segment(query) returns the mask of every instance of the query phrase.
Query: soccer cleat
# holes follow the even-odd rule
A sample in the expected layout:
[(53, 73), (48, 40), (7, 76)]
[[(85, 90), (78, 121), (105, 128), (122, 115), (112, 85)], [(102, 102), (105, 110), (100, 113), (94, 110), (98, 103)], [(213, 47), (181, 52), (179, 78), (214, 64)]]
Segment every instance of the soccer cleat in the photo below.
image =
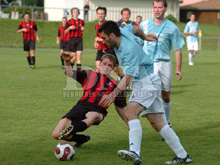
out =
[(195, 64), (193, 62), (189, 62), (189, 65), (192, 66)]
[(69, 125), (71, 126), (68, 126), (61, 132), (60, 133), (58, 136), (58, 138), (59, 140), (64, 139), (69, 136), (73, 129), (74, 128), (73, 125)]
[(141, 165), (142, 161), (139, 155), (134, 152), (135, 151), (120, 150), (118, 152), (119, 157), (120, 157), (124, 160), (128, 161), (132, 161), (134, 164), (135, 165)]
[(35, 69), (36, 68), (35, 65), (32, 65), (32, 69)]
[(88, 134), (84, 134), (84, 139), (83, 137), (80, 141), (76, 142), (77, 143), (73, 146), (77, 148), (78, 148), (82, 146), (83, 144), (87, 142), (91, 139), (89, 135)]
[(32, 69), (32, 65), (29, 65), (30, 69)]
[(184, 164), (191, 163), (192, 160), (190, 155), (188, 153), (186, 157), (187, 158), (182, 158), (176, 157), (172, 159), (174, 160), (166, 162), (164, 163), (168, 164)]

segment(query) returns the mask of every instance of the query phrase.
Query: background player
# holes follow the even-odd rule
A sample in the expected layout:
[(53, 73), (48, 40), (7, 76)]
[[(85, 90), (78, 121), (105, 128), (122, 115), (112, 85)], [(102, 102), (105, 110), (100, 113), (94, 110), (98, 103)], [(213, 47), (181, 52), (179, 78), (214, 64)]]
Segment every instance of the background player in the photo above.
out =
[[(35, 67), (35, 60), (36, 62), (35, 53), (35, 37), (37, 40), (39, 44), (40, 40), (38, 35), (38, 31), (36, 23), (34, 21), (30, 20), (30, 15), (27, 11), (24, 15), (24, 21), (20, 22), (17, 31), (17, 33), (23, 33), (23, 43), (24, 51), (26, 51), (27, 59), (28, 63), (30, 67), (30, 68), (34, 69)], [(31, 58), (30, 56), (31, 54)]]
[(193, 61), (193, 57), (198, 53), (198, 37), (199, 29), (200, 31), (199, 25), (197, 21), (195, 21), (195, 14), (191, 14), (190, 16), (190, 20), (186, 25), (184, 30), (184, 34), (188, 36), (186, 36), (187, 47), (189, 52), (188, 56), (189, 60), (189, 65), (194, 65)]
[[(108, 54), (104, 55), (101, 59), (100, 66), (100, 73), (97, 73), (91, 70), (78, 71), (72, 70), (70, 66), (70, 61), (71, 57), (63, 53), (63, 57), (66, 62), (66, 70), (67, 76), (71, 77), (78, 81), (82, 85), (84, 94), (75, 106), (61, 119), (57, 126), (52, 133), (52, 137), (55, 139), (63, 139), (68, 141), (72, 141), (76, 142), (75, 147), (79, 147), (90, 139), (90, 135), (80, 135), (75, 133), (80, 132), (85, 130), (92, 125), (98, 125), (102, 121), (107, 114), (107, 110), (108, 106), (100, 106), (98, 105), (103, 95), (106, 95), (116, 87), (116, 80), (115, 80), (109, 76), (110, 73), (113, 69), (116, 62), (116, 58), (112, 55)], [(115, 105), (118, 113), (123, 120), (127, 123), (124, 113), (124, 108), (122, 108), (126, 106), (126, 97), (118, 97), (115, 101)]]
[(123, 27), (127, 24), (129, 24), (134, 25), (135, 23), (134, 22), (129, 20), (130, 18), (131, 12), (129, 8), (123, 8), (121, 11), (121, 18), (117, 23), (117, 24), (119, 27)]
[(62, 64), (61, 68), (64, 69), (64, 61), (62, 55), (64, 52), (65, 51), (67, 51), (67, 35), (64, 31), (65, 25), (67, 21), (67, 19), (68, 18), (64, 17), (62, 19), (62, 25), (59, 26), (58, 31), (57, 40), (57, 44), (60, 44), (60, 54), (61, 64)]
[(142, 21), (142, 16), (138, 15), (136, 18), (135, 26), (136, 24), (136, 26), (140, 26), (140, 24)]
[[(173, 45), (175, 53), (176, 59), (176, 73), (178, 76), (177, 82), (182, 79), (181, 67), (182, 63), (182, 54), (181, 49), (185, 44), (180, 32), (176, 25), (170, 21), (164, 18), (165, 14), (167, 10), (167, 4), (166, 0), (153, 0), (153, 10), (154, 16), (155, 17), (141, 23), (140, 27), (144, 32), (145, 34), (149, 33), (153, 33), (157, 36), (158, 40), (151, 42), (145, 41), (143, 49), (146, 53), (146, 54), (150, 55), (154, 63), (154, 73), (158, 75), (161, 79), (162, 94), (161, 92), (166, 118), (164, 116), (165, 122), (167, 118), (168, 123), (170, 119), (171, 103), (170, 98), (170, 94), (172, 82), (172, 67), (171, 54), (170, 52)], [(141, 116), (145, 116), (145, 111), (143, 111)]]
[(77, 69), (80, 70), (81, 70), (81, 63), (83, 48), (83, 41), (82, 37), (83, 37), (84, 25), (84, 21), (78, 18), (80, 12), (78, 8), (72, 8), (71, 11), (72, 17), (71, 19), (67, 21), (65, 28), (65, 33), (68, 33), (68, 44), (67, 48), (70, 53), (71, 51), (71, 54), (73, 57), (71, 61), (73, 67), (76, 58), (77, 62)]

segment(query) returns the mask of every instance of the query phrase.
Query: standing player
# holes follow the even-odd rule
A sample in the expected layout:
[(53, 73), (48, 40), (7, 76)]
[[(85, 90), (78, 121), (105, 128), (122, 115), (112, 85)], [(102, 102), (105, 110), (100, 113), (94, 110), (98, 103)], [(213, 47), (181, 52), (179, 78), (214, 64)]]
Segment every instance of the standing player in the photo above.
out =
[(190, 16), (190, 20), (186, 25), (184, 30), (184, 34), (188, 36), (186, 36), (187, 47), (189, 52), (188, 56), (189, 60), (189, 64), (190, 66), (194, 65), (193, 61), (193, 57), (198, 53), (198, 37), (199, 29), (200, 31), (199, 25), (197, 21), (195, 21), (195, 14), (191, 14)]
[(140, 26), (140, 24), (142, 21), (142, 16), (138, 15), (136, 18), (135, 26), (136, 24), (136, 26)]
[(144, 110), (147, 109), (147, 117), (153, 128), (162, 136), (165, 141), (174, 152), (177, 156), (173, 160), (165, 163), (174, 164), (187, 163), (191, 162), (191, 157), (187, 153), (181, 144), (178, 137), (173, 130), (168, 124), (166, 124), (162, 118), (164, 111), (161, 98), (161, 81), (159, 77), (153, 73), (153, 62), (150, 57), (146, 55), (142, 48), (143, 41), (139, 38), (133, 35), (134, 34), (139, 36), (143, 39), (148, 40), (156, 40), (155, 35), (145, 35), (139, 27), (135, 26), (128, 25), (123, 28), (119, 29), (116, 23), (112, 21), (108, 21), (102, 25), (99, 30), (103, 39), (107, 45), (113, 47), (120, 63), (124, 67), (124, 71), (125, 76), (121, 80), (115, 89), (109, 94), (103, 97), (99, 105), (108, 106), (114, 101), (116, 96), (122, 91), (126, 89), (126, 88), (132, 80), (132, 93), (130, 97), (128, 105), (126, 109), (125, 115), (128, 120), (129, 130), (129, 143), (130, 151), (124, 150), (117, 151), (119, 155), (122, 159), (131, 161), (135, 164), (141, 164), (140, 151), (142, 135), (142, 129), (140, 121), (138, 118), (139, 114)]
[[(183, 38), (182, 38), (179, 30), (175, 24), (168, 20), (164, 18), (165, 13), (167, 10), (167, 4), (166, 0), (153, 0), (153, 10), (154, 16), (155, 17), (141, 23), (140, 27), (144, 32), (145, 34), (149, 33), (153, 33), (157, 36), (158, 40), (151, 42), (145, 41), (143, 49), (150, 56), (154, 63), (154, 73), (158, 75), (161, 79), (162, 94), (161, 94), (166, 117), (163, 118), (166, 120), (166, 118), (168, 123), (170, 119), (171, 104), (170, 97), (171, 86), (172, 82), (172, 65), (171, 56), (170, 52), (173, 44), (176, 58), (176, 73), (178, 77), (177, 81), (180, 81), (182, 77), (181, 68), (182, 61), (182, 57), (181, 48), (185, 45)], [(142, 116), (147, 115), (143, 111)]]
[(71, 10), (72, 18), (69, 20), (67, 22), (65, 26), (65, 33), (68, 33), (68, 43), (67, 50), (72, 53), (70, 54), (74, 56), (73, 57), (71, 60), (71, 63), (73, 67), (76, 58), (77, 62), (77, 70), (81, 70), (81, 63), (83, 47), (83, 41), (82, 36), (83, 38), (84, 25), (84, 21), (78, 18), (80, 12), (78, 8), (72, 8)]
[(117, 24), (119, 27), (123, 27), (127, 24), (129, 24), (134, 25), (135, 23), (134, 22), (129, 20), (130, 18), (131, 12), (129, 8), (123, 8), (121, 11), (121, 18), (117, 23)]
[(60, 52), (61, 64), (62, 64), (61, 68), (64, 69), (64, 61), (62, 55), (64, 52), (65, 51), (67, 51), (67, 34), (65, 33), (64, 32), (65, 25), (67, 21), (67, 19), (68, 18), (64, 17), (62, 19), (62, 25), (59, 26), (58, 31), (57, 40), (57, 44), (60, 44)]
[[(76, 142), (75, 147), (79, 147), (90, 139), (90, 135), (78, 134), (76, 132), (81, 132), (85, 130), (89, 127), (93, 125), (99, 125), (104, 119), (107, 114), (107, 110), (108, 106), (100, 106), (98, 105), (103, 95), (105, 95), (112, 91), (116, 86), (116, 80), (115, 80), (109, 76), (110, 73), (113, 69), (116, 62), (116, 58), (112, 55), (108, 54), (104, 55), (101, 59), (100, 66), (100, 73), (97, 73), (91, 70), (77, 71), (71, 69), (70, 65), (70, 61), (71, 57), (67, 55), (63, 54), (63, 58), (65, 59), (66, 63), (66, 70), (67, 76), (71, 77), (78, 81), (82, 85), (83, 89), (83, 95), (76, 105), (62, 118), (52, 133), (52, 137), (55, 139), (63, 139), (68, 141), (72, 141)], [(124, 108), (122, 108), (126, 106), (126, 101), (125, 97), (119, 97), (121, 98), (116, 98), (115, 102), (115, 106), (117, 106), (117, 111), (121, 118), (126, 122), (124, 114)]]
[[(17, 33), (23, 33), (23, 41), (24, 51), (26, 51), (27, 59), (28, 63), (30, 67), (30, 68), (35, 69), (35, 60), (36, 62), (35, 53), (35, 38), (37, 39), (38, 43), (40, 42), (38, 34), (38, 31), (36, 23), (34, 21), (30, 20), (30, 15), (27, 11), (24, 15), (24, 21), (19, 23), (19, 24), (18, 28)], [(30, 56), (31, 54), (31, 58)]]

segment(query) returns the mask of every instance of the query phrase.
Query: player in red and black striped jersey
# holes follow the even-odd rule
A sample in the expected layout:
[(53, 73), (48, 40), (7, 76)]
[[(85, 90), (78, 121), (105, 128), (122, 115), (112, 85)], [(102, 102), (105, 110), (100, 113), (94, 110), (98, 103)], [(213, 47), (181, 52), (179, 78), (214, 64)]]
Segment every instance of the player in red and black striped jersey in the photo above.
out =
[[(20, 22), (17, 31), (17, 33), (19, 33), (23, 32), (23, 39), (24, 51), (26, 51), (28, 63), (29, 63), (30, 68), (34, 69), (35, 67), (35, 39), (39, 42), (40, 42), (38, 34), (38, 31), (36, 23), (34, 21), (30, 20), (30, 15), (27, 11), (24, 15), (24, 21)], [(31, 54), (31, 58), (30, 56)]]
[[(91, 138), (87, 135), (78, 135), (77, 132), (81, 132), (85, 130), (89, 127), (93, 125), (97, 125), (104, 120), (104, 118), (107, 114), (107, 110), (108, 106), (103, 107), (99, 105), (99, 103), (103, 96), (109, 94), (117, 85), (117, 81), (109, 76), (110, 73), (113, 69), (116, 63), (116, 59), (113, 55), (109, 54), (104, 55), (101, 59), (100, 66), (100, 73), (95, 72), (91, 70), (77, 71), (73, 71), (70, 67), (70, 61), (71, 57), (64, 54), (63, 57), (66, 62), (66, 72), (67, 76), (71, 77), (78, 81), (81, 85), (83, 89), (83, 95), (76, 105), (62, 118), (53, 132), (51, 136), (55, 139), (63, 139), (68, 141), (72, 141), (76, 142), (75, 147), (81, 146), (81, 145), (86, 142)], [(118, 113), (121, 118), (126, 122), (124, 107), (126, 106), (126, 95), (120, 97), (116, 97), (114, 102)]]
[[(95, 43), (94, 41), (94, 46), (97, 50), (96, 59), (96, 72), (99, 72), (99, 68), (100, 60), (103, 55), (107, 53), (110, 54), (114, 55), (116, 58), (117, 60), (117, 58), (113, 49), (114, 48), (109, 47), (104, 43), (103, 42), (103, 38), (102, 40), (101, 35), (98, 31), (98, 30), (104, 22), (106, 22), (105, 18), (106, 18), (107, 9), (105, 7), (101, 7), (99, 6), (96, 10), (96, 14), (98, 21), (98, 22), (95, 27), (96, 34)], [(121, 77), (123, 76), (123, 72), (121, 71), (117, 65), (118, 65), (118, 60), (114, 69), (115, 72)]]
[(68, 43), (68, 44), (67, 48), (70, 53), (71, 51), (71, 55), (73, 55), (73, 59), (71, 61), (73, 67), (75, 60), (77, 60), (77, 69), (80, 70), (81, 68), (81, 63), (83, 48), (83, 41), (82, 37), (83, 37), (84, 26), (84, 22), (83, 20), (78, 18), (80, 12), (78, 8), (72, 8), (71, 10), (71, 14), (74, 17), (67, 21), (67, 22), (65, 26), (65, 33), (69, 34), (68, 35), (68, 39), (67, 37)]
[(65, 17), (63, 17), (62, 20), (62, 25), (59, 26), (58, 31), (57, 40), (57, 44), (61, 45), (60, 46), (60, 55), (62, 67), (63, 70), (64, 68), (64, 61), (62, 55), (64, 52), (65, 51), (67, 51), (67, 35), (64, 31), (66, 22), (67, 22), (67, 18)]
[(140, 24), (142, 21), (142, 16), (138, 15), (136, 18), (135, 26), (136, 24), (136, 26), (140, 26)]

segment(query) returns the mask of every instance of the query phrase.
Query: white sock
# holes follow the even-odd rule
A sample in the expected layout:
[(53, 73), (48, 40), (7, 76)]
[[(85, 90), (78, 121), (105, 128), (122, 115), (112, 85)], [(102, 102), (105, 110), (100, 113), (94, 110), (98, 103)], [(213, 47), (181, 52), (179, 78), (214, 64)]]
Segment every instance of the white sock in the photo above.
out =
[[(169, 103), (165, 103), (163, 100), (163, 106), (164, 108), (167, 121), (168, 122), (169, 122), (171, 110), (171, 100)], [(165, 121), (165, 123), (166, 123), (166, 122)]]
[(160, 132), (159, 132), (161, 136), (162, 136), (165, 141), (177, 156), (177, 157), (181, 158), (185, 158), (187, 156), (187, 152), (184, 149), (180, 142), (178, 137), (175, 132), (174, 132), (172, 128), (171, 129), (167, 123), (161, 130)]
[(142, 127), (139, 119), (132, 119), (134, 120), (130, 120), (128, 123), (129, 127), (129, 141), (130, 151), (134, 151), (135, 152), (140, 156), (140, 151), (142, 136)]
[(192, 61), (193, 56), (194, 55), (190, 53), (188, 54), (189, 60), (190, 63), (194, 61)]

